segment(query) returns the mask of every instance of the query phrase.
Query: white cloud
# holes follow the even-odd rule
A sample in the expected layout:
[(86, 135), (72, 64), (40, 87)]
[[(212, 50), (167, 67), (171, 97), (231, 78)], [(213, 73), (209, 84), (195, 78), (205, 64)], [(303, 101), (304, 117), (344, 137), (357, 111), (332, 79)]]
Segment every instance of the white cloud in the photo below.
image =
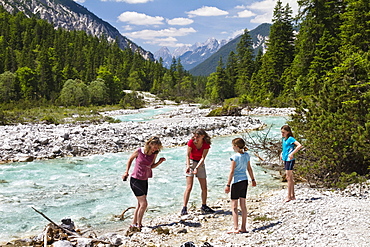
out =
[(79, 3), (83, 3), (87, 0), (74, 0), (74, 1)]
[[(260, 11), (263, 12), (268, 12), (272, 14), (277, 2), (276, 0), (262, 0), (264, 1), (255, 2), (250, 5), (247, 6), (247, 8)], [(293, 9), (293, 13), (297, 13), (298, 11), (298, 5), (297, 0), (281, 0), (283, 8), (284, 7), (285, 7), (288, 2), (289, 6)]]
[(178, 43), (178, 41), (175, 37), (185, 36), (195, 32), (197, 31), (192, 28), (182, 28), (178, 29), (174, 28), (167, 28), (169, 29), (155, 30), (145, 30), (137, 31), (129, 33), (123, 33), (123, 35), (133, 40), (136, 39), (142, 39), (146, 41), (143, 43), (154, 45), (172, 47), (180, 47), (186, 44)]
[(186, 18), (175, 18), (173, 19), (167, 20), (167, 23), (170, 25), (188, 25), (193, 23), (194, 21), (192, 19)]
[(118, 20), (122, 22), (126, 22), (133, 25), (160, 25), (164, 24), (164, 18), (159, 16), (152, 17), (142, 13), (126, 11), (118, 16)]
[(257, 23), (255, 24), (266, 23), (271, 23), (272, 21), (272, 15), (270, 13), (266, 13), (264, 14), (258, 15), (254, 18), (249, 21), (252, 23)]
[(215, 7), (204, 6), (200, 8), (192, 11), (186, 12), (189, 16), (189, 17), (200, 16), (216, 16), (227, 15), (228, 13), (227, 11), (221, 10), (216, 7)]
[[(125, 2), (131, 4), (136, 4), (145, 3), (153, 1), (154, 0), (112, 0), (110, 1), (119, 2)], [(110, 0), (101, 0), (104, 2), (108, 1)], [(86, 0), (82, 0), (84, 1)]]
[(244, 29), (239, 29), (241, 30), (234, 31), (229, 38), (233, 39), (240, 35), (244, 33)]
[(169, 29), (155, 30), (145, 30), (137, 31), (129, 33), (124, 33), (125, 36), (136, 39), (141, 39), (148, 40), (159, 37), (168, 37), (185, 36), (191, 33), (195, 33), (197, 31), (192, 28), (179, 28), (181, 29), (173, 28), (167, 28)]
[(176, 38), (172, 37), (169, 37), (165, 38), (157, 38), (149, 41), (143, 42), (147, 44), (155, 45), (163, 47), (163, 46), (168, 47), (174, 47), (178, 46), (178, 40)]
[(237, 17), (242, 18), (248, 18), (254, 16), (256, 16), (256, 14), (249, 10), (244, 10), (240, 12), (239, 11)]
[(132, 26), (128, 25), (124, 26), (123, 25), (123, 29), (126, 31), (131, 31), (133, 29)]
[(147, 44), (156, 45), (162, 47), (176, 47), (191, 46), (191, 44), (178, 43), (178, 40), (176, 38), (170, 37), (169, 38), (161, 39), (156, 39), (149, 41), (143, 42)]
[(239, 5), (234, 8), (236, 9), (245, 9), (247, 8), (243, 5)]
[[(247, 6), (238, 6), (239, 8), (245, 7), (245, 9), (249, 9), (254, 11), (255, 14), (256, 12), (255, 18), (251, 19), (251, 23), (270, 23), (272, 22), (273, 12), (276, 5), (277, 0), (263, 0), (261, 1), (255, 2)], [(281, 0), (283, 8), (288, 3), (290, 7), (293, 11), (293, 16), (298, 13), (298, 4), (296, 0)]]

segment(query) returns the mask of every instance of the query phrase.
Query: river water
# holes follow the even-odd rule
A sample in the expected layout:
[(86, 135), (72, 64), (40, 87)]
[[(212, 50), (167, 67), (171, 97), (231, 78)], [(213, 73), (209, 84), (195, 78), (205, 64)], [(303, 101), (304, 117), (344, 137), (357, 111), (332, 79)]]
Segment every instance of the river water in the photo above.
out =
[[(83, 157), (64, 158), (44, 161), (36, 161), (25, 163), (0, 164), (0, 242), (10, 241), (12, 239), (40, 233), (49, 222), (35, 211), (32, 207), (42, 212), (57, 224), (64, 218), (71, 218), (79, 229), (90, 227), (94, 229), (121, 229), (131, 223), (131, 218), (120, 222), (114, 215), (119, 215), (124, 209), (136, 205), (136, 200), (129, 186), (129, 182), (122, 182), (121, 176), (125, 169), (127, 159), (131, 153), (123, 152)], [(154, 177), (149, 180), (148, 211), (145, 215), (144, 222), (149, 222), (150, 218), (169, 213), (180, 212), (182, 205), (183, 194), (185, 187), (185, 180), (184, 175), (186, 146), (163, 149), (158, 157), (165, 157), (166, 161), (153, 170)], [(229, 158), (233, 153), (230, 141), (234, 138), (243, 136), (239, 135), (212, 138), (212, 145), (206, 160), (209, 192), (208, 197), (208, 205), (220, 199), (229, 197), (223, 192), (225, 183), (228, 175), (230, 163)], [(255, 196), (270, 190), (278, 189), (283, 184), (278, 180), (273, 178), (274, 172), (266, 171), (255, 164), (258, 158), (252, 157), (252, 165), (258, 186), (249, 188), (248, 195)], [(287, 120), (283, 117), (254, 116), (260, 119), (268, 125), (274, 124), (270, 135), (280, 139), (280, 128)], [(142, 119), (146, 120), (153, 115), (167, 110), (147, 110), (146, 114), (126, 116), (121, 116), (120, 119), (125, 121)], [(200, 188), (196, 180), (189, 203), (200, 207)], [(134, 210), (129, 210), (124, 216), (131, 216)]]

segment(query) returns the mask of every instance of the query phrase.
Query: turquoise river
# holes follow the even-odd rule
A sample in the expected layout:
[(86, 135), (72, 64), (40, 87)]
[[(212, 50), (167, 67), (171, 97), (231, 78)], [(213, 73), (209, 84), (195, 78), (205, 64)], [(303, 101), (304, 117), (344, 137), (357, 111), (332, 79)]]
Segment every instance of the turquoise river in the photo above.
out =
[[(0, 242), (5, 242), (14, 239), (39, 234), (49, 222), (31, 208), (33, 207), (42, 212), (59, 225), (61, 218), (71, 218), (79, 229), (90, 227), (94, 229), (121, 229), (130, 223), (131, 217), (123, 221), (118, 220), (113, 215), (119, 215), (123, 210), (136, 204), (136, 200), (127, 182), (121, 181), (121, 176), (124, 171), (130, 152), (110, 153), (103, 155), (94, 155), (86, 157), (76, 157), (24, 163), (13, 163), (0, 165)], [(183, 174), (185, 165), (185, 155), (186, 147), (164, 148), (159, 157), (165, 157), (166, 161), (153, 171), (154, 177), (149, 180), (148, 211), (145, 215), (144, 222), (155, 216), (177, 212), (181, 210), (185, 179)], [(211, 148), (206, 162), (209, 192), (208, 204), (211, 205), (219, 199), (229, 198), (223, 191), (230, 165), (229, 158), (233, 153), (231, 142), (233, 138), (243, 136), (241, 134), (230, 136), (213, 138)], [(275, 174), (255, 165), (257, 159), (252, 156), (252, 164), (258, 185), (250, 188), (248, 192), (250, 196), (255, 196), (268, 191), (280, 188), (283, 184), (277, 179), (273, 178)], [(253, 116), (260, 119), (268, 125), (274, 124), (270, 133), (273, 137), (280, 138), (280, 128), (286, 121), (285, 117)], [(152, 109), (143, 113), (116, 117), (124, 121), (149, 121), (152, 115), (162, 113), (166, 109)], [(200, 206), (200, 189), (196, 180), (190, 199), (190, 205)], [(132, 215), (133, 210), (127, 212), (127, 216)]]

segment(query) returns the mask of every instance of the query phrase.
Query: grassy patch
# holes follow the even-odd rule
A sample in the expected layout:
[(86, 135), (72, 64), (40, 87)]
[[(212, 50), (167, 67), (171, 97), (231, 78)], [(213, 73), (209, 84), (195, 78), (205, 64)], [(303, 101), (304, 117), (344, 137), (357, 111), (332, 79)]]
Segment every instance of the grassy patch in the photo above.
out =
[(254, 217), (253, 221), (272, 221), (273, 219), (268, 217), (264, 215), (262, 216), (260, 216)]

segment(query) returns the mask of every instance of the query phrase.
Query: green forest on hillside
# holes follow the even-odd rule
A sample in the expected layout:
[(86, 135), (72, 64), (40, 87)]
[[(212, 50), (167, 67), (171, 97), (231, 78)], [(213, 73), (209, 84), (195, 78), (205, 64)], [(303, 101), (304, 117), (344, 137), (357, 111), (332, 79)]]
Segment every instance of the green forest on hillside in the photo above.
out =
[(217, 71), (206, 77), (197, 77), (184, 70), (179, 60), (174, 59), (170, 69), (164, 68), (161, 62), (149, 61), (128, 49), (122, 50), (114, 43), (109, 43), (103, 38), (92, 37), (78, 31), (68, 32), (60, 29), (56, 30), (47, 22), (34, 18), (26, 18), (22, 13), (10, 14), (0, 7), (0, 121), (7, 124), (12, 109), (41, 104), (53, 106), (80, 106), (129, 105), (128, 101), (135, 101), (135, 96), (123, 94), (124, 89), (149, 91), (162, 98), (180, 101), (222, 103), (226, 101), (252, 106), (296, 107), (297, 111), (290, 122), (296, 137), (305, 145), (305, 150), (299, 153), (299, 173), (310, 182), (327, 186), (342, 186), (347, 183), (360, 181), (369, 175), (369, 134), (370, 66), (369, 51), (370, 29), (370, 3), (366, 0), (345, 0), (341, 1), (321, 0), (299, 0), (300, 14), (295, 18), (289, 5), (283, 6), (281, 1), (277, 1), (274, 11), (267, 52), (254, 54), (252, 40), (247, 29), (241, 37), (235, 52), (231, 52), (225, 62), (220, 58)]

